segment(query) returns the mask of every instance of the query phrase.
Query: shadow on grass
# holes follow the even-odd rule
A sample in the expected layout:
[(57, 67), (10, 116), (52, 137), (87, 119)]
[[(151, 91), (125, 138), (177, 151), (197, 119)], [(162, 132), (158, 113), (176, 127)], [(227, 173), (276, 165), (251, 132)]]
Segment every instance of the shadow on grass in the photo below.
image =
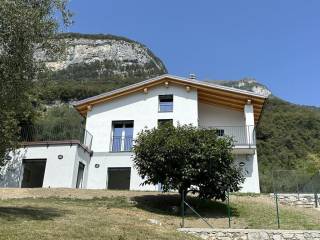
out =
[(52, 220), (55, 218), (63, 216), (66, 212), (53, 208), (48, 208), (28, 207), (0, 207), (0, 219), (9, 221), (22, 220)]
[[(136, 207), (150, 212), (167, 215), (178, 216), (180, 215), (180, 205), (181, 207), (180, 197), (178, 194), (174, 195), (150, 195), (136, 196), (130, 199), (136, 202)], [(228, 217), (228, 211), (227, 204), (219, 201), (207, 200), (200, 200), (195, 197), (188, 196), (186, 202), (200, 214), (201, 216), (209, 218), (221, 218)], [(185, 216), (196, 216), (186, 205), (185, 210)], [(231, 207), (230, 209), (233, 216), (239, 216), (237, 209)]]

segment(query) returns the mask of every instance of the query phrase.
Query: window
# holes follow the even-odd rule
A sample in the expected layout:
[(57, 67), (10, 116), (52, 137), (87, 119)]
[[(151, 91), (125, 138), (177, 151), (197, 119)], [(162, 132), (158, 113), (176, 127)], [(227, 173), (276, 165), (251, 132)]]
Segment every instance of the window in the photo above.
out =
[(113, 130), (112, 135), (112, 139), (111, 150), (112, 152), (131, 151), (133, 140), (133, 121), (117, 121), (112, 123)]
[(158, 127), (160, 127), (167, 124), (173, 125), (173, 119), (158, 119)]
[(221, 136), (220, 137), (224, 136), (224, 129), (216, 129), (217, 136)]
[(159, 112), (172, 112), (173, 110), (173, 95), (159, 95)]

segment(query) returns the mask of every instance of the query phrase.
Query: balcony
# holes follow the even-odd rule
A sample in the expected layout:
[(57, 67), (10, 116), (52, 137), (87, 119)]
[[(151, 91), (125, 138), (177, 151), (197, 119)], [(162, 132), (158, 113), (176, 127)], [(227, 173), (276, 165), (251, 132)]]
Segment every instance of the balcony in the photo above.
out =
[(133, 137), (127, 137), (115, 136), (111, 138), (110, 151), (111, 152), (130, 152), (132, 148), (133, 144)]
[(256, 138), (255, 127), (253, 126), (212, 126), (208, 127), (203, 128), (216, 129), (218, 136), (222, 137), (224, 136), (228, 136), (232, 138), (234, 142), (234, 152), (237, 153), (252, 153), (256, 147)]
[[(256, 146), (255, 130), (254, 126), (212, 126), (208, 127), (201, 127), (208, 129), (216, 129), (217, 135), (220, 137), (228, 136), (232, 138), (234, 142), (234, 153), (246, 153), (250, 154), (254, 153)], [(130, 152), (132, 149), (134, 140), (131, 136), (129, 137), (115, 136), (111, 138), (110, 147), (110, 152)]]
[(48, 126), (44, 125), (37, 125), (22, 127), (20, 133), (20, 140), (23, 145), (36, 144), (48, 144), (46, 145), (53, 144), (69, 144), (67, 143), (74, 144), (79, 144), (83, 146), (86, 150), (91, 151), (91, 148), (93, 136), (86, 130), (81, 126), (74, 126), (67, 124), (59, 124), (57, 125)]

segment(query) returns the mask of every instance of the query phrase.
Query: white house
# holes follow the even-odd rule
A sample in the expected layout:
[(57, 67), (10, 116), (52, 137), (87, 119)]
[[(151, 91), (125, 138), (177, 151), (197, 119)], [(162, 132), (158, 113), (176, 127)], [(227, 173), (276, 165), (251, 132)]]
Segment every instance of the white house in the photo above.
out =
[(141, 186), (142, 181), (133, 165), (131, 147), (136, 136), (143, 128), (153, 128), (166, 121), (171, 121), (174, 125), (181, 124), (191, 124), (199, 127), (216, 128), (220, 136), (229, 135), (234, 137), (235, 143), (233, 152), (238, 163), (243, 169), (246, 179), (242, 187), (242, 192), (260, 192), (259, 183), (257, 155), (255, 136), (255, 127), (258, 122), (266, 97), (251, 92), (190, 79), (167, 75), (162, 75), (145, 81), (76, 102), (74, 106), (86, 119), (86, 130), (80, 141), (48, 141), (24, 143), (25, 147), (14, 153), (10, 153), (8, 165), (3, 171), (0, 181), (1, 186), (22, 187), (28, 186), (45, 187), (77, 187), (99, 189), (160, 190), (160, 186), (148, 185)]

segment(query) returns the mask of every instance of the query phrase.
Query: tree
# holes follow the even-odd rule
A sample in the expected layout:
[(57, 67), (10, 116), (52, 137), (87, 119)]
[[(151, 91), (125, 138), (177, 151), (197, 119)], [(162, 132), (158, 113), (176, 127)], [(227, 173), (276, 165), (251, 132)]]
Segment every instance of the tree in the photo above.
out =
[(199, 198), (204, 199), (218, 199), (225, 200), (227, 190), (236, 191), (240, 189), (239, 185), (244, 179), (240, 169), (234, 163), (234, 159), (231, 152), (233, 145), (232, 139), (227, 137), (218, 137), (216, 129), (202, 129), (194, 127), (190, 125), (184, 125), (175, 127), (169, 124), (150, 130), (146, 129), (139, 133), (134, 145), (134, 163), (139, 173), (144, 180), (144, 184), (162, 184), (163, 191), (178, 190), (181, 196), (189, 192), (198, 193)]
[(48, 58), (52, 57), (62, 50), (60, 42), (53, 40), (58, 32), (60, 23), (67, 25), (69, 24), (71, 15), (66, 6), (66, 0), (0, 0), (0, 110), (0, 166), (4, 163), (3, 158), (7, 152), (18, 146), (19, 137), (19, 127), (24, 124), (33, 122), (34, 112), (33, 104), (37, 93), (34, 88), (34, 84), (40, 73), (45, 70), (45, 65), (36, 59), (35, 52), (43, 52)]

